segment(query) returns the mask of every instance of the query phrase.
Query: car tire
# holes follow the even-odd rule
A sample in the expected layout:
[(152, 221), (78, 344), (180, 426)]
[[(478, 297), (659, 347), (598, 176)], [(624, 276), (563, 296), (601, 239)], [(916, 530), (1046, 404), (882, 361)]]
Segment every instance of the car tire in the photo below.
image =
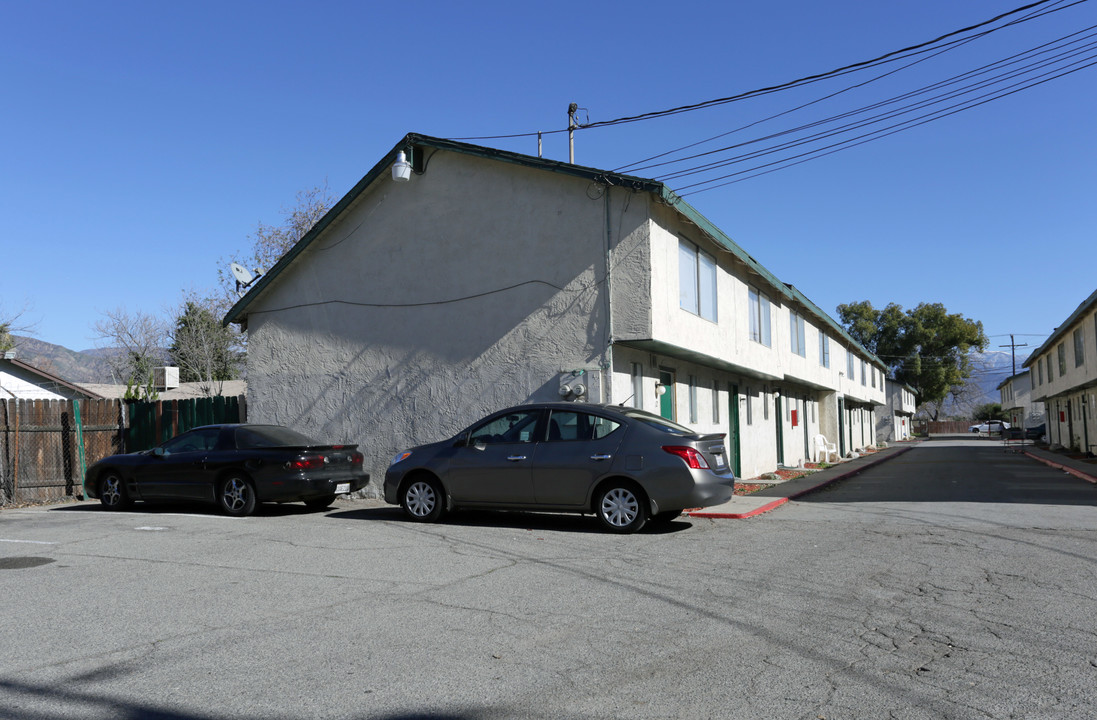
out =
[(409, 479), (400, 490), (400, 503), (409, 519), (418, 522), (435, 522), (440, 519), (444, 511), (444, 493), (440, 484), (436, 479), (426, 476), (420, 476)]
[(218, 503), (224, 513), (232, 516), (239, 517), (250, 515), (256, 507), (256, 497), (253, 485), (248, 479), (238, 474), (230, 474), (220, 481), (217, 488), (217, 497)]
[(594, 508), (595, 513), (604, 528), (614, 533), (633, 533), (643, 527), (647, 519), (646, 501), (641, 490), (633, 483), (626, 481), (608, 482), (600, 488), (595, 497)]
[(124, 481), (118, 473), (110, 472), (102, 477), (99, 483), (98, 494), (102, 506), (109, 510), (121, 510), (129, 506), (130, 502)]
[(309, 509), (316, 510), (322, 510), (331, 506), (334, 502), (336, 498), (336, 494), (331, 494), (307, 499), (304, 502)]

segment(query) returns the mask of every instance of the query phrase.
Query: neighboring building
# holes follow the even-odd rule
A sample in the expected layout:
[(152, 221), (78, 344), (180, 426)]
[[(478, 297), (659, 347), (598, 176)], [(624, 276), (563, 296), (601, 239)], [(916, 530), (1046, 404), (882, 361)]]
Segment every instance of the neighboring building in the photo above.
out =
[[(210, 396), (208, 384), (203, 382), (177, 382), (171, 387), (159, 386), (155, 388), (157, 392), (156, 400), (179, 400), (206, 397)], [(213, 395), (228, 397), (236, 397), (246, 394), (247, 384), (245, 380), (229, 380), (213, 383)], [(80, 387), (97, 393), (106, 398), (117, 399), (123, 399), (128, 389), (127, 385), (107, 384), (81, 384)]]
[(68, 400), (99, 399), (103, 397), (93, 391), (80, 387), (46, 371), (34, 367), (17, 359), (14, 351), (6, 351), (0, 359), (0, 400), (10, 399), (27, 400)]
[(1012, 428), (1033, 428), (1045, 422), (1045, 413), (1041, 404), (1033, 403), (1031, 381), (1031, 371), (1027, 370), (1002, 381), (997, 388), (1000, 393), (1000, 403), (1007, 420)]
[(886, 402), (877, 412), (876, 438), (878, 442), (894, 442), (908, 440), (912, 437), (912, 422), (917, 404), (915, 392), (910, 386), (887, 378), (886, 383)]
[(1097, 377), (1097, 290), (1079, 306), (1023, 364), (1032, 374), (1032, 402), (1043, 402), (1046, 413), (1048, 443), (1089, 452), (1097, 451), (1097, 424), (1095, 417)]
[[(824, 435), (844, 453), (874, 444), (875, 406), (884, 402), (884, 365), (798, 290), (780, 280), (666, 186), (650, 180), (418, 135), (407, 135), (229, 311), (224, 322), (240, 323), (248, 332), (248, 408), (251, 421), (287, 424), (315, 435), (361, 443), (377, 488), (392, 455), (406, 446), (449, 437), (483, 415), (511, 404), (566, 397), (641, 407), (705, 432), (723, 432), (738, 476), (747, 477), (812, 458), (815, 435)], [(398, 152), (406, 152), (416, 172), (409, 182), (396, 183), (389, 174)]]

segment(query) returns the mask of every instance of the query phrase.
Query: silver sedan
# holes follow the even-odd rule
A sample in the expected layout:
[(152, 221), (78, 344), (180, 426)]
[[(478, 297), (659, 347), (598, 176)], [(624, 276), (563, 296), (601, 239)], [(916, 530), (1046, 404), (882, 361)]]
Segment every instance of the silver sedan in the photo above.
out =
[(616, 406), (570, 403), (547, 403), (515, 406), (489, 416), (449, 439), (399, 452), (393, 459), (384, 479), (385, 501), (401, 505), (409, 518), (416, 521), (437, 521), (448, 511), (465, 508), (594, 513), (606, 529), (620, 533), (635, 532), (649, 522), (669, 522), (684, 509), (719, 505), (732, 497), (734, 481), (723, 442), (725, 434), (701, 434), (646, 411)]

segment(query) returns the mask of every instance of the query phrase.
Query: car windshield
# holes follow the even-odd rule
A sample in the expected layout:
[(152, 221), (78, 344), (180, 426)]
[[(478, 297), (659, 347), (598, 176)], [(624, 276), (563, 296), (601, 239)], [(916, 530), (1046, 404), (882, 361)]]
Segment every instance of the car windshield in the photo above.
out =
[(236, 444), (238, 448), (257, 448), (295, 446), (312, 446), (320, 444), (308, 437), (294, 430), (282, 426), (264, 425), (238, 427), (236, 431)]
[(667, 419), (638, 409), (622, 408), (617, 410), (629, 418), (638, 421), (669, 434), (682, 436), (687, 435), (693, 435), (696, 431)]

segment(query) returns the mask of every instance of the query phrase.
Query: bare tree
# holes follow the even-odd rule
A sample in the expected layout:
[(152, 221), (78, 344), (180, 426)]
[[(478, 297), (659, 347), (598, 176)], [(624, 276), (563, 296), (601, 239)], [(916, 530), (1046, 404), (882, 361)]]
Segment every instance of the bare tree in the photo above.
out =
[(221, 307), (217, 300), (210, 298), (202, 298), (192, 292), (185, 296), (181, 307), (177, 310), (173, 327), (170, 332), (169, 356), (180, 369), (181, 382), (196, 382), (202, 393), (208, 397), (222, 394), (224, 382), (237, 377), (242, 358), (240, 333), (233, 328), (223, 326), (220, 321)]
[(27, 324), (22, 322), (22, 318), (26, 311), (26, 307), (17, 312), (8, 312), (0, 305), (0, 353), (13, 349), (16, 343), (14, 337), (14, 333), (27, 333), (33, 331), (33, 325)]
[[(261, 274), (271, 269), (283, 255), (305, 236), (312, 228), (334, 205), (334, 200), (326, 184), (298, 192), (296, 198), (296, 206), (291, 209), (283, 208), (284, 218), (280, 225), (268, 225), (260, 222), (256, 231), (250, 237), (252, 244), (250, 253), (236, 254), (230, 259)], [(228, 270), (228, 262), (222, 261), (218, 271), (219, 283), (223, 290), (223, 299), (225, 311), (239, 299), (236, 293), (235, 279)]]
[(132, 314), (121, 308), (104, 313), (104, 318), (95, 323), (94, 328), (99, 338), (106, 345), (100, 347), (110, 351), (105, 357), (115, 381), (127, 384), (126, 399), (157, 399), (153, 374), (154, 368), (164, 363), (165, 355), (166, 324), (162, 318), (141, 312)]

